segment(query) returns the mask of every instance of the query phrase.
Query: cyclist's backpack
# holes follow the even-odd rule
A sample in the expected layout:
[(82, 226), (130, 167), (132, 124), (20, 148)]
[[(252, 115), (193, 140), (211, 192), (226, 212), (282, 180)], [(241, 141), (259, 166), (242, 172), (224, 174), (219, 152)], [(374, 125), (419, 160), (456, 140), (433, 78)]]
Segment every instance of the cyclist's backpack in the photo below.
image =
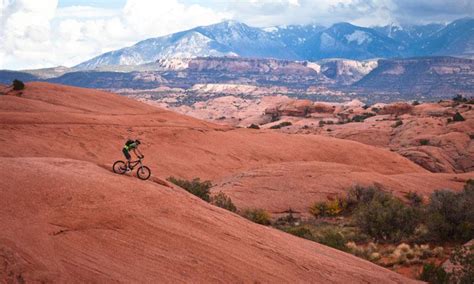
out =
[(131, 144), (135, 143), (135, 141), (130, 139), (128, 139), (125, 144), (126, 146), (130, 146)]

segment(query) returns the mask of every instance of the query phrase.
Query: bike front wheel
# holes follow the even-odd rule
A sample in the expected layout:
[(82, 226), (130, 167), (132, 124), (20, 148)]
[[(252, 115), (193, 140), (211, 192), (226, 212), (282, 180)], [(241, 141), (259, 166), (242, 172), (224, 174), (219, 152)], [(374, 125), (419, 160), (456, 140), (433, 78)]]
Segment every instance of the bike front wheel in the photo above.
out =
[(146, 180), (150, 177), (151, 173), (150, 169), (146, 166), (142, 166), (138, 168), (137, 173), (137, 177), (143, 180)]
[(113, 165), (113, 172), (119, 174), (124, 174), (126, 171), (127, 167), (125, 163), (126, 162), (120, 161), (116, 161)]

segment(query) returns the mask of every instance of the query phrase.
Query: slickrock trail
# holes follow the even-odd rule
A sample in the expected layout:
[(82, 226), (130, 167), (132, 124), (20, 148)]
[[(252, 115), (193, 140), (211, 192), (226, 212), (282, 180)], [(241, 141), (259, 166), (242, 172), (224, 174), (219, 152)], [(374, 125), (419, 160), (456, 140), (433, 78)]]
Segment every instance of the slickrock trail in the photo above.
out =
[[(282, 183), (276, 196), (262, 190), (261, 206), (277, 210), (295, 205), (303, 208), (308, 204), (287, 198), (288, 204), (281, 204), (279, 194), (301, 196), (309, 201), (322, 196), (317, 187), (303, 186), (304, 174), (314, 183), (334, 181), (335, 185), (325, 190), (341, 193), (352, 182), (376, 182), (387, 185), (390, 190), (403, 192), (420, 188), (424, 194), (439, 185), (459, 189), (465, 176), (447, 175), (434, 175), (433, 184), (428, 184), (432, 174), (405, 158), (392, 152), (355, 142), (326, 137), (285, 134), (223, 127), (160, 109), (106, 92), (40, 83), (30, 83), (19, 97), (12, 93), (0, 97), (0, 250), (0, 279), (15, 282), (190, 282), (265, 282), (410, 283), (409, 279), (363, 260), (330, 248), (252, 223), (232, 213), (208, 204), (176, 187), (167, 187), (154, 182), (172, 175), (185, 178), (201, 177), (216, 182), (244, 178), (242, 183), (254, 190), (272, 183)], [(122, 159), (121, 148), (127, 138), (140, 138), (143, 142), (144, 162), (151, 168), (153, 176), (150, 181), (141, 181), (134, 177), (115, 175), (108, 169), (116, 159)], [(261, 196), (226, 188), (226, 192), (242, 206)]]
[(15, 282), (94, 282), (98, 283), (111, 282), (139, 283), (148, 282), (248, 282), (316, 282), (325, 283), (332, 282), (345, 283), (364, 282), (407, 283), (411, 281), (400, 275), (345, 253), (262, 226), (250, 222), (234, 214), (206, 203), (190, 194), (133, 178), (116, 175), (89, 162), (56, 158), (1, 158), (0, 177), (1, 196), (0, 203), (0, 259), (2, 264), (0, 279)]

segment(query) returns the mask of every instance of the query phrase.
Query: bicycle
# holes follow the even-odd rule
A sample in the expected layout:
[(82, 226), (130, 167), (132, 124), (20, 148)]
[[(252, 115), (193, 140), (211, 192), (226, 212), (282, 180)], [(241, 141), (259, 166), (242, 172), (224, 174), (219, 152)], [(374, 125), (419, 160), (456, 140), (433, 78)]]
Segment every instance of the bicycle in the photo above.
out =
[[(137, 170), (137, 177), (143, 180), (147, 180), (150, 176), (151, 175), (151, 171), (148, 167), (143, 165), (142, 160), (145, 156), (138, 157), (138, 160), (132, 161), (129, 162), (130, 171), (131, 170), (132, 170), (139, 165), (138, 169)], [(113, 165), (113, 172), (119, 174), (125, 174), (127, 171), (127, 167), (126, 162), (125, 162), (121, 160), (117, 160)]]

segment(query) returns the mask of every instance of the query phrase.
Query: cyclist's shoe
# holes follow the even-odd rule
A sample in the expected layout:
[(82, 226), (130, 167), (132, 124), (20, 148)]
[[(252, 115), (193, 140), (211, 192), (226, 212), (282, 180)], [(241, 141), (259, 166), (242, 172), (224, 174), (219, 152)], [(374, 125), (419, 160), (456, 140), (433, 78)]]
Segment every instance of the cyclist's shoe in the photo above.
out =
[(125, 171), (125, 173), (130, 172), (132, 171), (128, 166)]

